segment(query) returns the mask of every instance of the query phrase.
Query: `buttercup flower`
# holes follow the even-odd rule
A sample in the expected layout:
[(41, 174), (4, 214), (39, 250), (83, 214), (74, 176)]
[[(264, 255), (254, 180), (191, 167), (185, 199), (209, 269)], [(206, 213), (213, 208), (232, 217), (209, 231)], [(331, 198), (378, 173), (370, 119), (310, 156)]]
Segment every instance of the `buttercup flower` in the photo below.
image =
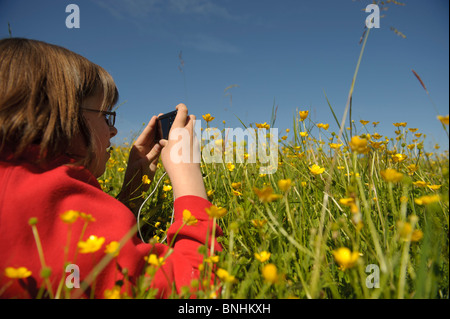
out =
[(111, 241), (110, 243), (106, 245), (105, 249), (105, 253), (114, 255), (113, 256), (113, 257), (117, 257), (119, 253), (119, 246), (120, 246), (119, 242), (115, 241)]
[(25, 267), (14, 268), (12, 267), (7, 267), (4, 271), (5, 276), (12, 279), (23, 279), (28, 277), (31, 276), (32, 272)]
[(404, 240), (408, 240), (409, 235), (410, 236), (409, 240), (412, 242), (416, 242), (422, 239), (423, 237), (423, 233), (421, 230), (417, 229), (413, 231), (412, 228), (411, 224), (408, 222), (397, 221), (397, 226), (399, 229), (399, 233), (400, 237)]
[(92, 253), (98, 251), (104, 243), (105, 239), (104, 237), (98, 237), (94, 235), (91, 235), (86, 241), (82, 241), (78, 242), (78, 244), (79, 252), (84, 254), (87, 253)]
[(432, 190), (438, 190), (443, 186), (441, 185), (427, 185), (428, 188)]
[(170, 185), (165, 185), (164, 184), (163, 189), (164, 192), (168, 192), (168, 191), (172, 190), (172, 186)]
[(151, 181), (148, 177), (147, 175), (143, 175), (142, 179), (142, 183), (145, 184), (150, 184), (151, 182)]
[(317, 126), (317, 127), (322, 128), (326, 130), (328, 130), (329, 126), (329, 124), (318, 123)]
[(285, 192), (288, 191), (291, 186), (291, 179), (282, 179), (278, 181), (278, 186), (280, 189), (281, 190)]
[(380, 173), (383, 179), (387, 182), (394, 182), (392, 183), (400, 182), (403, 178), (403, 174), (399, 172), (398, 172), (394, 169), (388, 168), (388, 169), (380, 171)]
[(262, 263), (263, 263), (268, 260), (269, 260), (269, 259), (271, 255), (271, 253), (266, 251), (262, 251), (261, 253), (254, 253), (255, 258), (261, 262)]
[(361, 138), (358, 136), (353, 136), (349, 144), (350, 147), (352, 151), (362, 154), (363, 154), (367, 153), (370, 149), (368, 147), (368, 143), (367, 139), (363, 138)]
[(338, 149), (344, 144), (340, 143), (342, 144), (333, 143), (329, 143), (330, 148), (334, 149)]
[(335, 260), (339, 265), (341, 270), (344, 271), (347, 269), (352, 268), (356, 263), (359, 257), (359, 253), (357, 252), (351, 252), (349, 248), (345, 247), (342, 247), (332, 252)]
[(343, 198), (338, 201), (343, 205), (350, 207), (352, 213), (358, 213), (358, 211), (359, 211), (354, 198), (350, 197), (351, 198)]
[(210, 207), (205, 209), (206, 212), (210, 217), (219, 219), (226, 215), (227, 211), (226, 209), (221, 207), (217, 207), (214, 205), (213, 205)]
[(303, 121), (307, 118), (309, 111), (300, 111), (299, 113), (301, 121)]
[(417, 187), (427, 187), (428, 183), (424, 181), (415, 181), (417, 182), (413, 182), (413, 185)]
[(438, 115), (437, 117), (440, 122), (445, 125), (449, 125), (449, 115), (444, 116)]
[(216, 271), (216, 275), (224, 282), (234, 282), (235, 280), (235, 276), (229, 274), (225, 269), (220, 268)]
[(73, 210), (68, 210), (60, 215), (60, 219), (61, 218), (63, 222), (70, 224), (74, 223), (80, 215), (80, 212)]
[(440, 195), (426, 195), (415, 199), (415, 203), (419, 205), (428, 205), (432, 203), (440, 201)]
[(265, 122), (263, 123), (255, 123), (256, 127), (258, 128), (262, 128), (269, 129), (270, 127), (270, 125)]
[(152, 265), (157, 267), (161, 266), (165, 264), (163, 256), (158, 258), (156, 254), (150, 254), (150, 256), (144, 258), (148, 263)]
[(183, 210), (183, 221), (186, 225), (191, 226), (193, 226), (197, 224), (198, 222), (197, 218), (191, 214), (192, 213), (188, 210), (187, 209)]
[(323, 167), (319, 167), (321, 166), (315, 164), (313, 165), (309, 168), (310, 172), (314, 174), (314, 175), (318, 175), (323, 173), (325, 170), (325, 168)]
[(266, 265), (265, 265), (262, 270), (262, 274), (265, 280), (269, 283), (273, 284), (277, 282), (279, 278), (277, 270), (277, 268), (274, 264), (270, 263)]
[(406, 155), (397, 153), (398, 154), (393, 155), (392, 158), (393, 162), (396, 163), (400, 163), (404, 161), (407, 157)]
[(259, 189), (255, 187), (253, 189), (256, 194), (261, 202), (265, 203), (269, 203), (278, 199), (282, 198), (283, 196), (279, 194), (273, 194), (273, 189), (269, 186), (266, 187), (262, 189)]
[(215, 119), (215, 117), (212, 117), (210, 113), (206, 113), (208, 114), (202, 115), (203, 119), (207, 122), (209, 122)]
[(405, 122), (400, 122), (398, 123), (394, 123), (392, 124), (396, 127), (406, 127), (407, 123)]

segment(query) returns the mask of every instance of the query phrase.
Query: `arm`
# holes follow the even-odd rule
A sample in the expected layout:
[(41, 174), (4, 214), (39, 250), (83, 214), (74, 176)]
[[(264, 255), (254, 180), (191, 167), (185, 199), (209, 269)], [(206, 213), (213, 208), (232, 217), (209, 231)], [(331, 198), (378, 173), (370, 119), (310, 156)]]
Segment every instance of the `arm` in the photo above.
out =
[[(199, 154), (199, 146), (197, 141), (194, 136), (193, 128), (195, 119), (194, 115), (188, 115), (188, 108), (183, 104), (179, 104), (176, 108), (178, 112), (169, 135), (169, 140), (162, 140), (159, 142), (163, 148), (161, 152), (162, 161), (172, 183), (174, 199), (183, 196), (192, 195), (207, 199), (206, 192), (200, 167), (200, 163), (195, 163), (193, 159), (195, 158), (194, 153)], [(187, 162), (179, 161), (183, 154), (179, 154), (179, 150), (183, 151), (188, 149), (190, 155)], [(177, 136), (176, 133), (183, 133)]]
[(155, 174), (160, 153), (162, 148), (160, 144), (154, 142), (155, 130), (157, 117), (153, 116), (149, 123), (141, 134), (137, 139), (131, 148), (127, 167), (122, 188), (117, 198), (134, 212), (137, 208), (138, 209), (143, 199), (141, 198), (134, 200), (134, 207), (130, 207), (129, 202), (132, 198), (138, 197), (143, 191), (147, 191), (149, 187), (149, 184), (143, 184), (142, 179), (145, 174), (152, 181)]

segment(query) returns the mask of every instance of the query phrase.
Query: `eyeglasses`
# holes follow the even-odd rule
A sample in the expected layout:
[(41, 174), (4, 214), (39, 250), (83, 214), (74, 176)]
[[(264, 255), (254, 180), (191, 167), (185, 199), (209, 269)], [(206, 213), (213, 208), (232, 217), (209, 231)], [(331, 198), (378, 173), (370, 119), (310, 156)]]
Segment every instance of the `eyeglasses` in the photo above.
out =
[(109, 127), (114, 127), (115, 124), (116, 112), (105, 111), (93, 109), (87, 108), (82, 108), (83, 110), (95, 112), (101, 113), (105, 115), (105, 118), (107, 123)]

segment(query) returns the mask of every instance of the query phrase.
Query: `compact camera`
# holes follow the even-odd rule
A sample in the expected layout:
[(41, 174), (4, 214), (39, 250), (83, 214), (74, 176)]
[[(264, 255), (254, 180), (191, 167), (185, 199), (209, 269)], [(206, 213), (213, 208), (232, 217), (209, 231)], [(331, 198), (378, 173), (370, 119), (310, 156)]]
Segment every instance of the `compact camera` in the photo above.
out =
[(155, 138), (155, 142), (157, 142), (161, 139), (165, 139), (168, 140), (170, 130), (173, 123), (175, 119), (177, 112), (177, 110), (170, 112), (162, 115), (158, 117), (156, 131)]

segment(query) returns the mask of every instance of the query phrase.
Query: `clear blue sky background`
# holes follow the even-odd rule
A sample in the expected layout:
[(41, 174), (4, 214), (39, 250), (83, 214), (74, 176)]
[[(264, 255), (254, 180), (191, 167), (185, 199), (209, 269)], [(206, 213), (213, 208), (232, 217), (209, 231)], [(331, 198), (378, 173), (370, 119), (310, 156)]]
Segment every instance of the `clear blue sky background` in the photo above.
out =
[[(224, 119), (227, 127), (241, 127), (236, 115), (246, 124), (269, 122), (273, 105), (279, 105), (275, 126), (281, 130), (292, 128), (293, 113), (297, 110), (309, 110), (311, 119), (316, 122), (330, 123), (330, 132), (338, 129), (326, 102), (325, 91), (339, 119), (342, 115), (361, 46), (359, 42), (367, 15), (363, 9), (372, 1), (332, 0), (317, 1), (289, 0), (224, 0), (220, 1), (206, 0), (39, 0), (0, 0), (0, 38), (9, 37), (7, 23), (10, 22), (13, 36), (38, 39), (66, 47), (84, 56), (108, 70), (116, 80), (123, 104), (118, 111), (117, 127), (120, 133), (116, 139), (118, 143), (140, 129), (153, 115), (170, 111), (180, 102), (185, 102), (191, 112), (199, 117), (203, 114), (210, 113), (217, 118), (210, 124), (222, 128)], [(360, 128), (359, 120), (381, 121), (375, 131), (393, 138), (394, 122), (408, 122), (408, 127), (416, 127), (428, 136), (425, 145), (429, 151), (435, 143), (440, 143), (442, 149), (448, 149), (448, 139), (436, 117), (436, 110), (410, 69), (415, 69), (425, 83), (440, 114), (448, 114), (449, 98), (449, 0), (404, 0), (405, 6), (389, 5), (389, 10), (382, 12), (381, 28), (371, 30), (357, 80), (353, 100), (353, 118)], [(77, 4), (80, 9), (80, 29), (66, 29), (66, 6), (71, 3)], [(239, 85), (226, 92), (232, 94), (232, 103), (223, 90), (233, 84)], [(406, 35), (406, 40), (390, 30), (391, 25)], [(181, 50), (184, 63), (184, 74), (179, 71)]]

